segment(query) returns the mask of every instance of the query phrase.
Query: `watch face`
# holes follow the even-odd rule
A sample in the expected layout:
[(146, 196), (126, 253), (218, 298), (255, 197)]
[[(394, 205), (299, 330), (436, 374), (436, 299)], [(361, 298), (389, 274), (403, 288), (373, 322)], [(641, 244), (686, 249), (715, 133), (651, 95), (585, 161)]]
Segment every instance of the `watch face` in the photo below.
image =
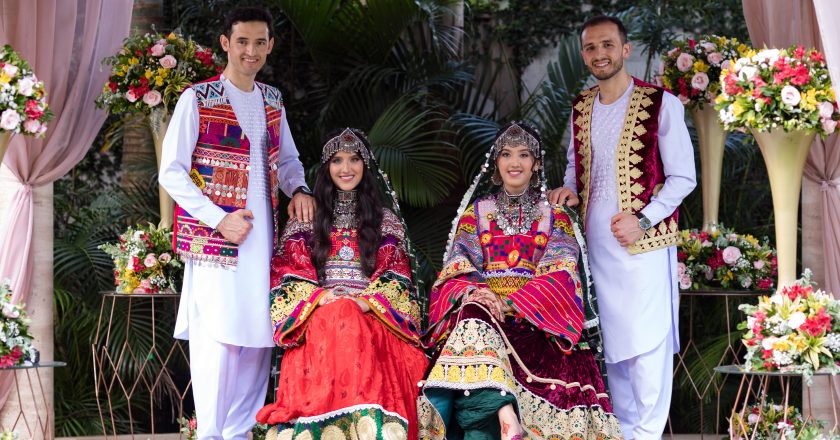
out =
[(639, 222), (640, 226), (643, 230), (647, 230), (650, 229), (652, 225), (650, 220), (646, 217), (643, 217), (639, 219)]

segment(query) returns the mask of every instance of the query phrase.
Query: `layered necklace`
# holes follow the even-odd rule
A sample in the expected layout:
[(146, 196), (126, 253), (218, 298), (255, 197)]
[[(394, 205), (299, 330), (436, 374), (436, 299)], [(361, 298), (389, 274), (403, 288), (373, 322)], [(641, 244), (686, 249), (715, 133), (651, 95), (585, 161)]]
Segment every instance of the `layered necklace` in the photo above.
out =
[(355, 190), (349, 191), (343, 191), (337, 189), (334, 201), (333, 216), (333, 226), (337, 228), (356, 228), (358, 224), (356, 217), (356, 212), (357, 194)]
[(495, 219), (498, 226), (506, 235), (525, 234), (530, 231), (533, 224), (540, 216), (540, 212), (538, 208), (537, 197), (536, 193), (528, 188), (520, 194), (516, 195), (509, 194), (504, 186), (497, 196), (496, 205), (496, 214)]

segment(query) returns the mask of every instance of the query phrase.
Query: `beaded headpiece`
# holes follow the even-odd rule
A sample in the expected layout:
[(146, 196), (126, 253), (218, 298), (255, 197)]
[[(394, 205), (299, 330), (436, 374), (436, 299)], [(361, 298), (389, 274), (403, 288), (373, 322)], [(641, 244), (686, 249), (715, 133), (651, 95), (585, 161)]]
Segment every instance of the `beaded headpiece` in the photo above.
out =
[(349, 128), (345, 128), (339, 135), (332, 138), (326, 142), (323, 148), (322, 153), (321, 164), (325, 163), (335, 154), (340, 151), (351, 153), (358, 153), (362, 158), (366, 165), (370, 163), (370, 153), (362, 140)]
[(535, 158), (540, 159), (541, 157), (540, 143), (537, 139), (516, 122), (513, 122), (497, 139), (494, 143), (492, 151), (491, 159), (495, 160), (505, 146), (511, 147), (525, 145)]

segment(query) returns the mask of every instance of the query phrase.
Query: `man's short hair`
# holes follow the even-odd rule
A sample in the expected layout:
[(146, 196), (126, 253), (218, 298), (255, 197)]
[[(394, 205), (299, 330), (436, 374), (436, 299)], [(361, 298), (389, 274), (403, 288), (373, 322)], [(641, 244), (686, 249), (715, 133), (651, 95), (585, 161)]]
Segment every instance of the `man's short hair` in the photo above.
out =
[(588, 28), (607, 23), (611, 23), (617, 26), (620, 36), (622, 44), (624, 44), (628, 41), (626, 28), (621, 20), (615, 17), (604, 15), (600, 15), (589, 18), (582, 26), (578, 35), (582, 44), (582, 33)]
[(266, 23), (269, 33), (269, 38), (274, 38), (273, 22), (273, 18), (271, 14), (267, 9), (260, 7), (237, 7), (228, 12), (224, 18), (223, 33), (227, 38), (231, 37), (233, 25), (240, 22), (247, 22), (256, 21)]

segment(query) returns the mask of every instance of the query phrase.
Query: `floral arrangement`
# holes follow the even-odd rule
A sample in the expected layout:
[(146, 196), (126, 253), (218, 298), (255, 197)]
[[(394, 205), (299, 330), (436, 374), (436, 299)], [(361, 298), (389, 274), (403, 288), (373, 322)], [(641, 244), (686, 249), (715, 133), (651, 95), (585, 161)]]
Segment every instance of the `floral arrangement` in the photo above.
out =
[(721, 92), (716, 99), (716, 108), (726, 129), (741, 128), (751, 128), (760, 131), (767, 131), (779, 127), (785, 131), (798, 130), (813, 130), (822, 135), (833, 134), (840, 118), (828, 71), (822, 54), (814, 49), (805, 49), (799, 45), (786, 49), (766, 49), (759, 51), (751, 50), (722, 70), (720, 78)]
[(823, 422), (813, 418), (805, 419), (797, 407), (780, 405), (770, 402), (766, 402), (762, 405), (757, 403), (748, 406), (744, 412), (734, 414), (730, 421), (731, 431), (735, 438), (755, 440), (778, 440), (783, 439), (796, 440), (837, 439), (837, 434), (826, 436), (822, 433), (824, 426)]
[(97, 105), (111, 113), (149, 113), (159, 105), (171, 111), (184, 88), (194, 82), (209, 78), (221, 72), (222, 68), (218, 59), (209, 48), (203, 48), (192, 40), (171, 32), (167, 35), (159, 34), (127, 37), (119, 54), (104, 59), (103, 64), (111, 65), (112, 73), (100, 96), (96, 100)]
[(181, 433), (183, 439), (188, 440), (197, 440), (197, 434), (196, 432), (197, 428), (197, 419), (194, 413), (191, 418), (181, 417), (177, 420), (179, 424), (180, 428), (179, 432)]
[(722, 69), (726, 69), (733, 60), (745, 54), (750, 49), (736, 39), (710, 35), (703, 37), (699, 40), (690, 39), (674, 41), (675, 47), (663, 55), (660, 67), (660, 74), (654, 78), (658, 84), (671, 90), (680, 100), (683, 104), (692, 107), (701, 106), (712, 102), (719, 92), (720, 87), (718, 82)]
[(19, 439), (19, 435), (16, 431), (8, 430), (3, 430), (0, 434), (0, 440), (17, 440)]
[(36, 351), (32, 345), (32, 336), (29, 329), (30, 321), (24, 305), (12, 302), (12, 294), (7, 281), (0, 281), (0, 308), (2, 308), (2, 318), (0, 318), (0, 368), (6, 368), (22, 364), (28, 360), (33, 361), (37, 359)]
[(770, 290), (774, 288), (777, 265), (776, 253), (766, 238), (760, 241), (751, 235), (737, 234), (732, 230), (721, 225), (711, 232), (699, 231), (695, 229), (680, 231), (680, 239), (677, 245), (678, 255), (678, 277), (680, 290), (708, 288)]
[(840, 303), (829, 294), (814, 288), (810, 280), (811, 273), (807, 269), (803, 276), (793, 284), (770, 296), (761, 297), (757, 305), (743, 304), (738, 307), (747, 315), (747, 320), (738, 325), (738, 329), (745, 330), (742, 340), (747, 349), (744, 367), (747, 371), (776, 371), (800, 373), (808, 377), (817, 371), (840, 372), (840, 318)]
[(172, 237), (172, 228), (158, 228), (150, 224), (146, 227), (128, 228), (119, 238), (119, 242), (103, 244), (100, 248), (114, 259), (115, 267), (114, 274), (117, 293), (176, 293), (176, 281), (180, 279), (183, 266), (182, 262), (170, 252)]
[(19, 133), (39, 137), (43, 137), (47, 129), (46, 123), (53, 117), (47, 105), (43, 82), (38, 80), (27, 62), (20, 57), (9, 45), (4, 45), (0, 50), (0, 131)]

